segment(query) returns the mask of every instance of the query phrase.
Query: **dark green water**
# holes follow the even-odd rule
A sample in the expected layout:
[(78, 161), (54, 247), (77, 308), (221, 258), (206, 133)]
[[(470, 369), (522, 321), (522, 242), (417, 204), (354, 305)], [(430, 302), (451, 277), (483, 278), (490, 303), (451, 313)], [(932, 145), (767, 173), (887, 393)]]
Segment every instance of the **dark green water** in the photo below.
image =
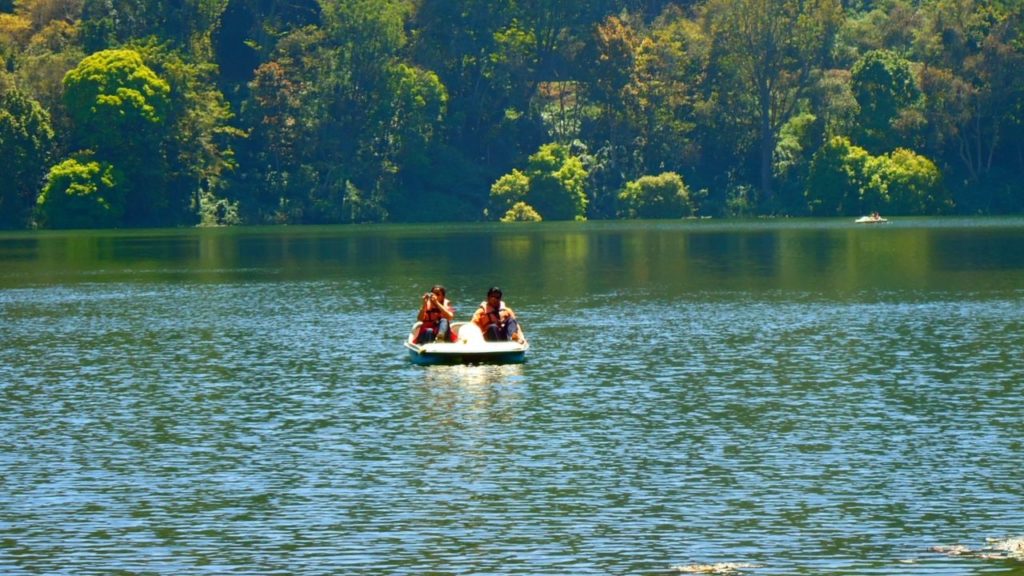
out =
[[(0, 574), (672, 574), (685, 565), (728, 562), (754, 565), (741, 573), (761, 575), (1024, 575), (1024, 560), (948, 556), (931, 549), (1024, 535), (1024, 220), (906, 220), (872, 227), (837, 221), (708, 222), (515, 226), (296, 228), (0, 235)], [(409, 364), (401, 345), (422, 294), (434, 282), (444, 283), (464, 319), (492, 284), (500, 284), (532, 342), (531, 359), (520, 366), (418, 367)]]

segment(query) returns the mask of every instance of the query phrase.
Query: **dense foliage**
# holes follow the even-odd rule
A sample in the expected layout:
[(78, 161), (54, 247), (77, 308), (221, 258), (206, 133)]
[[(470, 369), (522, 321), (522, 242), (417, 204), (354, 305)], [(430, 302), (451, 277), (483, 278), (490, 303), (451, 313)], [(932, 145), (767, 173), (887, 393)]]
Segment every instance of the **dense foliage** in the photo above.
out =
[(52, 150), (54, 136), (49, 116), (39, 104), (14, 89), (0, 95), (0, 173), (3, 179), (0, 183), (0, 228), (18, 228), (27, 226)]
[(693, 210), (688, 190), (679, 174), (669, 172), (654, 176), (644, 176), (634, 181), (627, 183), (624, 189), (619, 195), (621, 217), (632, 218), (678, 218), (690, 215)]
[(114, 227), (122, 223), (125, 210), (125, 195), (124, 178), (112, 164), (95, 160), (90, 153), (83, 153), (57, 164), (50, 170), (46, 183), (38, 200), (38, 217), (41, 225), (58, 228), (77, 228)]
[(372, 221), (557, 220), (735, 214), (1002, 213), (1024, 211), (1024, 3), (1014, 0), (594, 0), (568, 3), (503, 0), (190, 0), (170, 4), (134, 0), (16, 0), (0, 4), (0, 227), (133, 226), (257, 223), (332, 223)]

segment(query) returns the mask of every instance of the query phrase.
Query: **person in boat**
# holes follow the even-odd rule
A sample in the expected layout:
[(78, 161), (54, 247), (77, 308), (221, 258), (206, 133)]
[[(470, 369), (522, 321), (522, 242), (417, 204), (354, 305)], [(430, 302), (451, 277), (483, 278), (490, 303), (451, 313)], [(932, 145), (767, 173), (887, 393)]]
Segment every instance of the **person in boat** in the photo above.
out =
[(433, 342), (439, 338), (443, 341), (449, 341), (451, 337), (450, 324), (454, 317), (455, 310), (451, 303), (446, 297), (446, 288), (441, 285), (434, 285), (430, 291), (423, 295), (423, 302), (418, 314), (417, 320), (421, 322), (420, 328), (416, 338), (417, 344), (423, 344)]
[(478, 308), (471, 319), (472, 323), (479, 327), (486, 341), (508, 341), (523, 342), (524, 338), (513, 311), (506, 307), (502, 299), (503, 293), (499, 287), (491, 287), (487, 293), (487, 298)]

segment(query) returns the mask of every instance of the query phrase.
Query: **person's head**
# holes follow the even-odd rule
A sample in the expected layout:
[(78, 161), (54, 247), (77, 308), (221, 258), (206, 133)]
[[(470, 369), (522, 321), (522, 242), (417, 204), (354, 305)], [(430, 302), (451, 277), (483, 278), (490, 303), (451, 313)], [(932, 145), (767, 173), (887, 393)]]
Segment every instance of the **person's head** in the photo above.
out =
[(439, 300), (444, 300), (446, 297), (446, 290), (444, 286), (440, 285), (435, 285), (431, 288), (431, 292), (436, 295)]
[(496, 304), (500, 303), (503, 295), (502, 291), (499, 287), (495, 286), (489, 289), (487, 293), (487, 302), (497, 305)]

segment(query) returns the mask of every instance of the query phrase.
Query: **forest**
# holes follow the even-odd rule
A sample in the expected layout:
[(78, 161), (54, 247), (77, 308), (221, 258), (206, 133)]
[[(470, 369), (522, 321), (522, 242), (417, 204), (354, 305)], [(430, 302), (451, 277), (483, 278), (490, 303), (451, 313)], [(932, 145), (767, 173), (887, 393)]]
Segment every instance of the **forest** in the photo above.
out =
[(0, 0), (0, 228), (90, 228), (265, 224), (562, 220), (758, 216), (1001, 214), (1024, 212), (1024, 0), (575, 0)]

